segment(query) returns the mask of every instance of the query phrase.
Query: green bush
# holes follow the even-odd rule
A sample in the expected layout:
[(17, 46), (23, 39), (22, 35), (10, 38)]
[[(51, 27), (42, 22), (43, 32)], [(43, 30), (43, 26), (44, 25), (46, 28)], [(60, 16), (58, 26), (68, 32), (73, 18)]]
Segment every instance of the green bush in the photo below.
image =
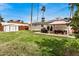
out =
[(65, 39), (59, 40), (55, 39), (51, 40), (53, 39), (43, 39), (43, 41), (41, 42), (36, 43), (40, 46), (40, 48), (42, 55), (53, 56), (64, 56), (64, 55), (68, 56), (75, 55), (79, 55), (79, 40), (71, 39), (69, 40)]
[(79, 34), (75, 34), (75, 37), (78, 38), (79, 38)]

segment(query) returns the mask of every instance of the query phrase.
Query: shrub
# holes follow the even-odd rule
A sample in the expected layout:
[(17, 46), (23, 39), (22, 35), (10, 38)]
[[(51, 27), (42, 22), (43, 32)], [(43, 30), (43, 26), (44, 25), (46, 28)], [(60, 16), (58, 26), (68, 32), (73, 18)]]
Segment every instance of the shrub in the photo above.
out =
[(47, 33), (48, 32), (46, 28), (42, 28), (41, 31), (43, 33)]
[(78, 38), (79, 38), (79, 34), (75, 34), (75, 37)]
[(54, 40), (50, 39), (43, 39), (42, 42), (36, 43), (39, 45), (42, 55), (53, 56), (51, 55), (55, 56), (53, 55), (58, 56), (62, 56), (67, 55), (65, 56), (75, 55), (79, 55), (79, 40), (71, 39), (70, 40), (64, 39), (59, 40), (57, 39), (52, 39)]

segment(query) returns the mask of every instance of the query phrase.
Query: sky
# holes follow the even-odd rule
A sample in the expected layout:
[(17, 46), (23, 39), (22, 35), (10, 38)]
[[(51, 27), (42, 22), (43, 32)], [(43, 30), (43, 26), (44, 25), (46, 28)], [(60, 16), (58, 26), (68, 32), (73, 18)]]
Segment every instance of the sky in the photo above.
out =
[[(66, 3), (34, 3), (33, 6), (33, 22), (41, 21), (42, 14), (41, 9), (42, 6), (44, 5), (46, 7), (45, 16), (45, 21), (48, 21), (56, 18), (60, 18), (69, 17), (70, 13), (69, 5)], [(0, 15), (3, 17), (5, 21), (12, 20), (23, 20), (25, 22), (30, 22), (31, 6), (31, 3), (0, 3)], [(37, 11), (38, 13), (38, 21), (37, 18)]]

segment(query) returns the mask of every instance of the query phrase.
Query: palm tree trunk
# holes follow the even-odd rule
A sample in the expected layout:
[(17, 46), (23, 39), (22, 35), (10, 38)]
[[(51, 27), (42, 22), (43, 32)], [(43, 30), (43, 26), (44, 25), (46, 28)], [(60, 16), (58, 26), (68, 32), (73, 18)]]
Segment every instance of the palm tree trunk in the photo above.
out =
[(72, 3), (70, 3), (70, 18), (72, 19), (74, 12), (74, 4)]

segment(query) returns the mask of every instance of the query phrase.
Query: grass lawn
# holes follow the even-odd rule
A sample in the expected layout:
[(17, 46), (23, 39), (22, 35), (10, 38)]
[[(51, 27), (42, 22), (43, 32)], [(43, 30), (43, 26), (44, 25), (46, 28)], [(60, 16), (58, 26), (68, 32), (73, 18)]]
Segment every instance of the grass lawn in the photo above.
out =
[(21, 55), (29, 56), (33, 56), (34, 54), (34, 56), (38, 55), (39, 56), (44, 55), (42, 56), (46, 55), (49, 56), (54, 55), (58, 56), (56, 55), (79, 55), (79, 39), (74, 39), (63, 37), (50, 36), (44, 35), (39, 35), (32, 33), (34, 32), (28, 31), (20, 31), (16, 32), (0, 32), (0, 55), (4, 56), (5, 55), (9, 55), (14, 56), (12, 55), (19, 56), (23, 56)]

